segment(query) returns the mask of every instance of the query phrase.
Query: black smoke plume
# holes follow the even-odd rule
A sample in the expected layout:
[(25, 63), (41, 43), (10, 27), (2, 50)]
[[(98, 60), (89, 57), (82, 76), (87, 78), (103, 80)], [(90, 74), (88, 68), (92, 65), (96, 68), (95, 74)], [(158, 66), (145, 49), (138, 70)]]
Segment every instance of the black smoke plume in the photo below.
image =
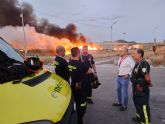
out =
[[(86, 38), (81, 34), (77, 33), (77, 28), (74, 24), (70, 24), (68, 25), (64, 28), (62, 28), (57, 25), (51, 23), (46, 19), (42, 19), (38, 21), (36, 18), (36, 16), (34, 13), (33, 7), (29, 4), (24, 2), (23, 4), (22, 2), (22, 9), (24, 17), (24, 23), (25, 25), (29, 25), (35, 28), (38, 33), (42, 33), (47, 35), (59, 38), (66, 38), (70, 40), (72, 42), (79, 41), (86, 42)], [(0, 28), (2, 28), (6, 26), (22, 26), (21, 15), (19, 2), (16, 0), (0, 0)]]

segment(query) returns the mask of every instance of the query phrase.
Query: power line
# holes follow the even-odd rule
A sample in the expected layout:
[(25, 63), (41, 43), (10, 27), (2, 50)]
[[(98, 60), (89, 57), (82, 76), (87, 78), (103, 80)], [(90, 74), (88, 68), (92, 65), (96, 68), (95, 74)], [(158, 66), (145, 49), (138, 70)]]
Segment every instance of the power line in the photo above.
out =
[(73, 20), (66, 18), (61, 17), (53, 14), (45, 13), (47, 12), (42, 12), (38, 10), (34, 9), (34, 11), (39, 12), (37, 13), (43, 14), (47, 16), (59, 19), (65, 21), (73, 21), (80, 24), (85, 25), (91, 26), (94, 27), (92, 26), (97, 27), (107, 28), (108, 26), (101, 25), (91, 24), (86, 23), (82, 22), (83, 21), (79, 19), (77, 20)]

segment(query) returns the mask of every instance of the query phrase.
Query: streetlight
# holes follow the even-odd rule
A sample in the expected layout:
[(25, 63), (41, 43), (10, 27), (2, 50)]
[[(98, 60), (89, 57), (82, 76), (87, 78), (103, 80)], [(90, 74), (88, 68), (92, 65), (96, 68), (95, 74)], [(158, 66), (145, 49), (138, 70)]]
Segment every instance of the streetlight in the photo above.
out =
[(154, 27), (154, 44), (156, 47), (156, 40), (157, 40), (156, 36), (158, 27)]
[(24, 21), (24, 17), (22, 9), (22, 3), (21, 5), (20, 0), (19, 1), (19, 3), (21, 15), (20, 16), (22, 20), (22, 24), (24, 36), (24, 53), (25, 59), (27, 56), (27, 48), (26, 37), (25, 28)]
[(111, 26), (111, 43), (113, 40), (113, 27), (117, 22), (116, 21), (112, 23)]

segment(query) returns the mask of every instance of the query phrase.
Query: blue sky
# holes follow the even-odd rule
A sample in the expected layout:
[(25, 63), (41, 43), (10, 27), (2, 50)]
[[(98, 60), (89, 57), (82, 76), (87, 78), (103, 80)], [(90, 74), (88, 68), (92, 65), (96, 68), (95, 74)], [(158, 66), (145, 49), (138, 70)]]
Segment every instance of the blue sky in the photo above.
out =
[[(62, 27), (65, 27), (67, 24), (72, 23), (76, 24), (78, 28), (78, 32), (82, 32), (86, 36), (92, 40), (97, 42), (98, 41), (103, 41), (110, 40), (110, 26), (112, 22), (116, 21), (118, 22), (114, 25), (113, 40), (121, 39), (125, 39), (131, 41), (152, 42), (154, 38), (154, 32), (156, 31), (157, 40), (161, 41), (165, 40), (165, 0), (21, 0), (27, 2), (31, 4), (34, 8), (34, 10), (38, 18), (47, 18), (49, 21)], [(122, 32), (126, 32), (125, 36)], [(157, 29), (154, 28), (157, 27)]]

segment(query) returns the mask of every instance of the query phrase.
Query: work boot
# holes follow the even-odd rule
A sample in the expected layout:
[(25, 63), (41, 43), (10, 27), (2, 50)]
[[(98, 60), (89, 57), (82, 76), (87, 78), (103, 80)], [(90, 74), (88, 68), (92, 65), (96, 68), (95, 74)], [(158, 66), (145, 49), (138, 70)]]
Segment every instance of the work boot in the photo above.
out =
[(87, 99), (88, 104), (94, 104), (93, 100), (91, 99)]
[(120, 106), (122, 107), (118, 110), (122, 111), (126, 111), (127, 109), (127, 107)]
[(119, 103), (113, 103), (112, 106), (119, 107), (121, 107), (123, 105)]
[(139, 118), (135, 117), (134, 118), (133, 116), (132, 121), (137, 123), (140, 124), (141, 122)]

